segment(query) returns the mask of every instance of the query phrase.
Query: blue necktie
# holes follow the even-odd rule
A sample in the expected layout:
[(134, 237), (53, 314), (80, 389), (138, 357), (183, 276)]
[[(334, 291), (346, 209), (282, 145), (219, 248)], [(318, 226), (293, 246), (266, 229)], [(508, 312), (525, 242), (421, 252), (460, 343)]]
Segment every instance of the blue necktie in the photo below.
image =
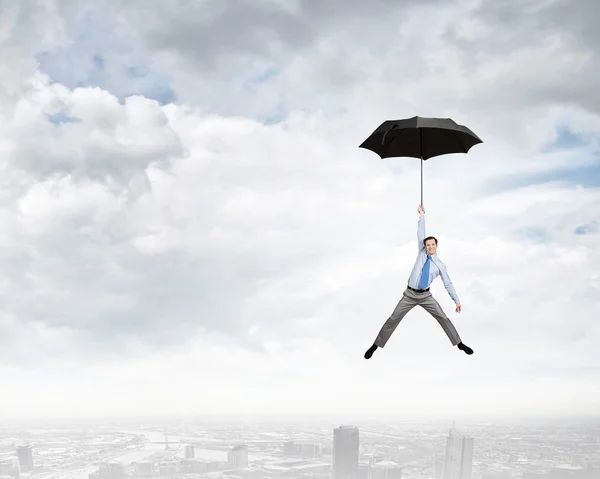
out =
[(428, 255), (422, 271), (422, 273), (420, 281), (420, 289), (426, 289), (428, 286), (430, 263), (431, 257)]

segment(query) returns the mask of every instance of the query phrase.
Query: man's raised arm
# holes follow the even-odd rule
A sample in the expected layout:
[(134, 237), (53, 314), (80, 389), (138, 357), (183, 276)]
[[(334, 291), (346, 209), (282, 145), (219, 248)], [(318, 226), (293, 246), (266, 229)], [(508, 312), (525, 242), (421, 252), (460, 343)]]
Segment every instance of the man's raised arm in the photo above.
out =
[(425, 214), (424, 210), (420, 204), (418, 210), (420, 216), (418, 222), (418, 229), (417, 233), (418, 241), (418, 252), (425, 248), (424, 243), (426, 236), (426, 231), (425, 220), (424, 216)]

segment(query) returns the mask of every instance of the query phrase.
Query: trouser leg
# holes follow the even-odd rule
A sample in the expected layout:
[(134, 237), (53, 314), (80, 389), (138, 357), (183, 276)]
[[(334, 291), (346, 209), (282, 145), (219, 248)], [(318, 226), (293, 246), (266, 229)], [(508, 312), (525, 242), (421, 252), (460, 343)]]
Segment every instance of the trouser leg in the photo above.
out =
[(461, 343), (461, 339), (456, 329), (450, 319), (448, 318), (439, 304), (431, 294), (427, 297), (422, 299), (419, 304), (436, 319), (454, 346)]
[(418, 300), (409, 296), (405, 290), (403, 296), (390, 316), (382, 327), (374, 343), (377, 346), (383, 348), (400, 322), (407, 313), (418, 304)]

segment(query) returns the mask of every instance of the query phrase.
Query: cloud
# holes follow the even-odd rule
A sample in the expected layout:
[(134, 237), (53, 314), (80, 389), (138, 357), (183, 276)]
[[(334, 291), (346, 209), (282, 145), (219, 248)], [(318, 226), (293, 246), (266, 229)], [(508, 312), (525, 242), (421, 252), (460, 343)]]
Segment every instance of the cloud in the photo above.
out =
[[(267, 1), (261, 2), (239, 2), (227, 6), (214, 0), (203, 2), (202, 6), (190, 9), (182, 2), (173, 2), (169, 4), (157, 4), (149, 8), (140, 8), (142, 2), (133, 2), (125, 6), (117, 2), (108, 2), (112, 7), (126, 18), (132, 29), (151, 50), (172, 52), (192, 61), (207, 73), (232, 58), (265, 56), (280, 58), (286, 49), (293, 54), (317, 43), (327, 30), (338, 30), (359, 21), (366, 30), (377, 25), (392, 23), (411, 12), (414, 8), (410, 2), (392, 2), (388, 0), (377, 0), (367, 4), (354, 0), (345, 3), (344, 8), (340, 8), (337, 2), (330, 0), (315, 3), (310, 1), (286, 2)], [(426, 4), (438, 5), (440, 1), (430, 1)]]
[[(184, 155), (185, 151), (176, 134), (169, 126), (167, 118), (156, 102), (139, 96), (129, 97), (121, 104), (116, 97), (105, 91), (95, 88), (79, 88), (71, 91), (59, 84), (51, 84), (46, 77), (39, 75), (33, 79), (28, 96), (21, 99), (15, 107), (13, 124), (3, 133), (4, 141), (8, 148), (7, 163), (11, 166), (23, 170), (40, 181), (56, 175), (101, 179), (108, 178), (118, 183), (127, 183), (135, 174), (144, 172), (150, 164), (166, 167), (172, 158)], [(70, 121), (56, 121), (59, 117)]]
[(83, 3), (77, 10), (76, 21), (69, 21), (70, 28), (69, 33), (73, 41), (65, 42), (56, 48), (47, 48), (45, 44), (38, 44), (36, 56), (39, 62), (39, 68), (54, 81), (71, 88), (83, 86), (96, 86), (109, 91), (121, 100), (129, 96), (136, 95), (157, 100), (160, 104), (166, 104), (176, 100), (176, 95), (171, 87), (168, 72), (155, 72), (148, 66), (151, 60), (143, 48), (136, 46), (135, 40), (129, 27), (117, 14), (112, 13), (103, 6), (103, 2), (98, 2), (93, 6)]
[[(463, 35), (459, 23), (447, 32), (447, 39), (459, 45), (463, 51), (478, 51), (471, 63), (482, 73), (489, 76), (496, 90), (495, 100), (522, 106), (534, 104), (575, 104), (585, 110), (598, 113), (598, 104), (591, 94), (599, 66), (597, 52), (598, 38), (590, 33), (589, 14), (598, 6), (586, 1), (585, 13), (573, 13), (571, 3), (561, 0), (545, 2), (480, 2), (465, 21), (476, 31), (470, 36)], [(488, 104), (484, 103), (480, 106), (485, 108)], [(478, 49), (476, 45), (486, 45)]]
[[(338, 5), (333, 2), (264, 3), (233, 6), (208, 2), (192, 10), (182, 3), (147, 6), (101, 2), (90, 8), (78, 2), (48, 3), (45, 11), (15, 9), (3, 19), (0, 56), (8, 68), (0, 94), (1, 206), (0, 358), (3, 370), (0, 389), (13, 392), (0, 400), (4, 414), (83, 414), (117, 412), (204, 411), (394, 411), (401, 396), (406, 410), (451, 413), (463, 409), (541, 412), (543, 398), (545, 411), (597, 410), (597, 371), (584, 367), (597, 361), (599, 287), (597, 242), (599, 117), (590, 90), (597, 67), (593, 33), (550, 21), (561, 4), (541, 8), (537, 17), (548, 30), (533, 27), (515, 4), (455, 2), (404, 6), (384, 1)], [(470, 358), (452, 348), (436, 322), (418, 307), (403, 321), (387, 347), (367, 362), (361, 357), (400, 298), (414, 258), (420, 167), (418, 159), (381, 159), (357, 147), (382, 120), (416, 115), (449, 116), (473, 129), (485, 142), (468, 154), (433, 159), (424, 165), (428, 232), (440, 239), (440, 251), (465, 309), (458, 316), (440, 282), (432, 290), (476, 355)], [(23, 34), (35, 26), (47, 44)], [(578, 138), (565, 148), (565, 131)], [(113, 31), (105, 52), (99, 45)], [(437, 399), (442, 389), (448, 393), (442, 405)], [(40, 24), (42, 14), (54, 21)]]

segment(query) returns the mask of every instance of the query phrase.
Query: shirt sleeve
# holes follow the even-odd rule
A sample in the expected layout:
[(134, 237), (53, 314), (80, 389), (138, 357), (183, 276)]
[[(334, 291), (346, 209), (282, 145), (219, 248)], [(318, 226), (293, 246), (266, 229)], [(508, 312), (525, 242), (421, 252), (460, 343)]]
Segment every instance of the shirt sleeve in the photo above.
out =
[(438, 269), (440, 270), (440, 275), (443, 282), (445, 288), (452, 299), (456, 304), (460, 304), (460, 301), (454, 288), (451, 280), (446, 270), (445, 265)]
[(419, 217), (418, 226), (417, 236), (418, 238), (418, 251), (420, 251), (425, 248), (424, 247), (424, 243), (423, 243), (426, 237), (426, 232), (425, 217), (424, 215)]

